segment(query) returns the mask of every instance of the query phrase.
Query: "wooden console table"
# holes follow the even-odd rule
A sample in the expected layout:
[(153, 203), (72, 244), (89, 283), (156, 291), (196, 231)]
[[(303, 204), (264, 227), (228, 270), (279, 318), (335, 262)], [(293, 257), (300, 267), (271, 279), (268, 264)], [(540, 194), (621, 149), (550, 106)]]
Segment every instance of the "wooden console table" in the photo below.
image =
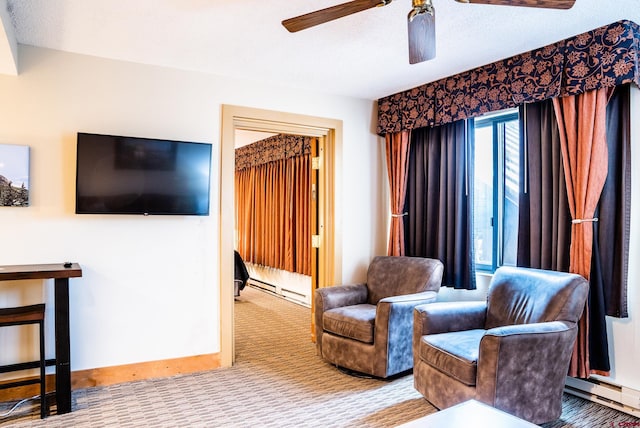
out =
[(52, 264), (8, 265), (0, 266), (0, 281), (39, 279), (54, 279), (55, 329), (55, 345), (56, 389), (55, 393), (57, 410), (57, 414), (71, 413), (71, 382), (69, 316), (69, 278), (82, 277), (81, 267), (76, 263), (72, 263), (70, 267), (65, 267), (63, 263)]

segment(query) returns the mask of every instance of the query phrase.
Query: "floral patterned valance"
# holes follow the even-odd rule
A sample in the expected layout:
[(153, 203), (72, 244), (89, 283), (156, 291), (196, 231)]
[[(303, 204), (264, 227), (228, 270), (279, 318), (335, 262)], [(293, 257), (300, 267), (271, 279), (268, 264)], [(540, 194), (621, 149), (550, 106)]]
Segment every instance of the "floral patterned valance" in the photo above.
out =
[(625, 19), (544, 47), (395, 94), (382, 98), (378, 102), (378, 134), (435, 126), (480, 115), (492, 111), (514, 107), (523, 103), (540, 101), (554, 97), (577, 94), (604, 87), (611, 87), (633, 82), (640, 87), (640, 26)]
[(285, 134), (280, 134), (261, 140), (249, 145), (236, 149), (235, 154), (236, 170), (241, 170), (270, 162), (302, 155), (310, 154), (311, 150), (311, 137)]

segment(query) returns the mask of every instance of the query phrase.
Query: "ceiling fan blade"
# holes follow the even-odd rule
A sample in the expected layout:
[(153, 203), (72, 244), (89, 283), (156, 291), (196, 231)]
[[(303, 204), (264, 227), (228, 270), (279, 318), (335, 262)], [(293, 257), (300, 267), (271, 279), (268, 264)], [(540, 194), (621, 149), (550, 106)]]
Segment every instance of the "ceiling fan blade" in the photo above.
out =
[(435, 10), (433, 14), (429, 13), (422, 13), (408, 18), (408, 33), (409, 55), (409, 60), (410, 64), (414, 64), (435, 58), (436, 53), (435, 40)]
[(570, 9), (574, 4), (576, 0), (455, 0), (461, 3), (487, 4), (494, 5), (503, 5), (512, 6), (531, 7), (557, 9)]
[(355, 0), (327, 8), (282, 21), (282, 25), (290, 32), (296, 32), (302, 30), (340, 18), (378, 6), (382, 6), (391, 2), (391, 0)]

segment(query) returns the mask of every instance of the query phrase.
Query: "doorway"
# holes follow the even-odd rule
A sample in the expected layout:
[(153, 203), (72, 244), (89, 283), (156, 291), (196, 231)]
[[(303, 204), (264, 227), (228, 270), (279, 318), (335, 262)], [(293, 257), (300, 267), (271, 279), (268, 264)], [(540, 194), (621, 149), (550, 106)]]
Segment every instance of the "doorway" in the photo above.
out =
[(315, 251), (313, 236), (318, 236), (316, 211), (318, 162), (313, 162), (318, 156), (314, 151), (320, 138), (279, 133), (268, 133), (236, 128), (235, 137), (235, 249), (243, 260), (250, 277), (249, 284), (267, 293), (310, 308), (314, 290), (313, 281), (318, 278), (313, 273)]
[[(231, 366), (235, 360), (234, 322), (233, 262), (232, 257), (234, 238), (234, 199), (235, 135), (237, 130), (280, 133), (317, 137), (321, 143), (319, 148), (318, 193), (318, 230), (317, 269), (312, 275), (315, 287), (322, 287), (341, 282), (341, 258), (340, 249), (336, 242), (340, 242), (341, 220), (337, 203), (340, 199), (339, 177), (342, 141), (342, 122), (338, 120), (236, 106), (222, 105), (222, 112), (220, 159), (220, 211), (219, 248), (221, 340), (221, 366)], [(311, 315), (310, 320), (310, 340), (314, 334)], [(223, 284), (231, 284), (227, 288)]]

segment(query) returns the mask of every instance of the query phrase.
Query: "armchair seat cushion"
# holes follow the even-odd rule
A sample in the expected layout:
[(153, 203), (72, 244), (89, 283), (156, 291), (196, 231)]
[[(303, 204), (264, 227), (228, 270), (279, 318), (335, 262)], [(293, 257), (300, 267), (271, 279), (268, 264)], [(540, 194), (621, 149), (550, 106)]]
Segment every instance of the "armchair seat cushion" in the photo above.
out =
[(326, 311), (323, 315), (323, 329), (337, 335), (365, 343), (374, 343), (374, 333), (376, 310), (376, 306), (369, 304), (354, 305), (336, 308)]
[(426, 363), (447, 375), (469, 386), (474, 386), (476, 383), (477, 371), (477, 362), (479, 353), (480, 343), (487, 330), (481, 329), (475, 329), (466, 331), (426, 335), (421, 338), (420, 345), (418, 350), (419, 358)]

